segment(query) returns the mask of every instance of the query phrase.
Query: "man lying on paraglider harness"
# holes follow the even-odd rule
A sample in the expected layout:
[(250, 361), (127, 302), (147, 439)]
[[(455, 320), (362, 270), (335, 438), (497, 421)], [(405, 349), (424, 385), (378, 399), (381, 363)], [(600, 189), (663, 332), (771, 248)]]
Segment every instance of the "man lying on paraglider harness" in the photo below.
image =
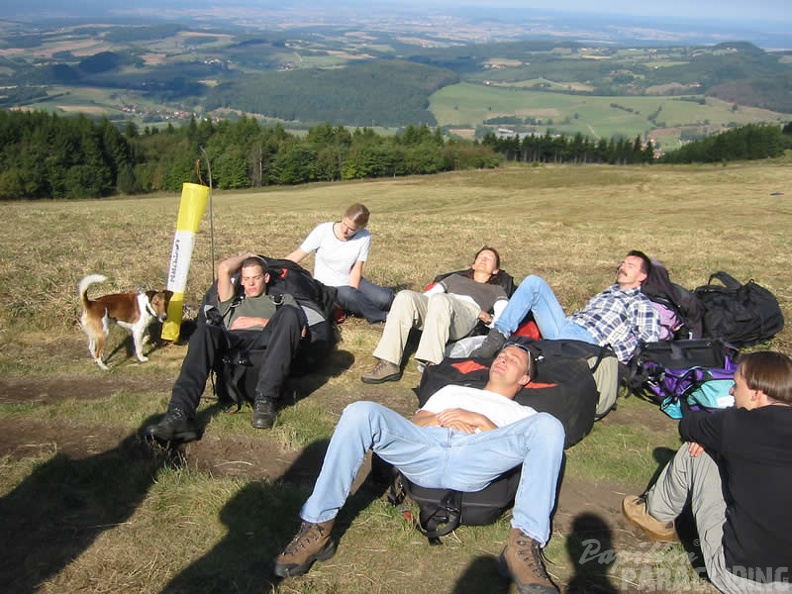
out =
[(306, 270), (292, 262), (268, 259), (250, 252), (222, 260), (218, 266), (216, 284), (207, 293), (178, 378), (174, 385), (167, 413), (159, 422), (145, 427), (145, 435), (160, 442), (183, 442), (199, 439), (200, 432), (196, 419), (196, 411), (207, 380), (213, 371), (217, 371), (216, 387), (220, 400), (240, 406), (245, 399), (253, 403), (252, 425), (256, 428), (272, 428), (287, 377), (293, 372), (309, 370), (322, 360), (335, 343), (335, 332), (330, 314), (335, 299), (334, 290), (315, 281)]

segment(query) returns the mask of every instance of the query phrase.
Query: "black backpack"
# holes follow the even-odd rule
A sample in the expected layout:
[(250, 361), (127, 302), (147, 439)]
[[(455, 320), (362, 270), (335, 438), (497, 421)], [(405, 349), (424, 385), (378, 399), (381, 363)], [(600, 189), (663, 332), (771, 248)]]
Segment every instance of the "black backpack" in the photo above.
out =
[[(671, 339), (696, 339), (701, 337), (703, 333), (703, 324), (704, 306), (694, 292), (687, 289), (678, 284), (671, 282), (668, 271), (662, 263), (653, 259), (650, 273), (641, 286), (641, 290), (649, 299), (670, 311), (675, 319), (674, 327), (667, 328)], [(661, 325), (663, 322), (663, 315), (661, 315)]]
[[(521, 475), (520, 465), (503, 474), (484, 489), (476, 492), (464, 492), (448, 489), (427, 488), (419, 486), (405, 477), (396, 469), (388, 465), (375, 454), (372, 458), (372, 465), (378, 468), (376, 472), (390, 475), (390, 488), (386, 496), (390, 503), (397, 506), (403, 506), (407, 497), (419, 507), (419, 518), (414, 523), (416, 527), (429, 541), (433, 545), (441, 544), (440, 537), (449, 534), (460, 525), (487, 525), (495, 522), (508, 510), (513, 506)], [(403, 512), (406, 517), (413, 519), (405, 506)]]
[[(744, 284), (740, 283), (730, 275), (721, 271), (711, 275), (707, 285), (698, 286), (694, 292), (704, 305), (704, 336), (721, 339), (737, 347), (749, 346), (769, 340), (784, 328), (783, 314), (776, 298), (770, 291), (751, 280)], [(713, 279), (717, 279), (722, 284), (712, 284)]]

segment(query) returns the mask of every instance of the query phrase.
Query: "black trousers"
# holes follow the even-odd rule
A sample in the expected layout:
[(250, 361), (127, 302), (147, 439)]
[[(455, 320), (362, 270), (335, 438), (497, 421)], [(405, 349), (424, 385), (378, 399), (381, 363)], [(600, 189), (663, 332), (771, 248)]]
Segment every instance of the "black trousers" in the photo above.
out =
[(301, 338), (302, 314), (297, 308), (285, 305), (278, 308), (276, 314), (263, 330), (228, 330), (224, 327), (205, 323), (198, 324), (188, 343), (188, 348), (179, 376), (174, 385), (168, 410), (181, 409), (190, 417), (194, 416), (211, 370), (227, 351), (234, 349), (266, 348), (257, 382), (256, 395), (276, 399), (280, 397), (281, 388), (288, 375)]

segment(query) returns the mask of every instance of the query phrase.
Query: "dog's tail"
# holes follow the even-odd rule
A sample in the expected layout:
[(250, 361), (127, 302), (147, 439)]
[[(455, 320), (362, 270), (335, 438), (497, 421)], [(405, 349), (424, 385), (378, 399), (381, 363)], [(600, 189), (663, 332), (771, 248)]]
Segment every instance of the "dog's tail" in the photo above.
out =
[(86, 294), (88, 289), (90, 285), (97, 283), (106, 281), (108, 279), (104, 275), (96, 274), (88, 275), (81, 279), (78, 286), (78, 296), (80, 297), (84, 304), (87, 303), (88, 299)]

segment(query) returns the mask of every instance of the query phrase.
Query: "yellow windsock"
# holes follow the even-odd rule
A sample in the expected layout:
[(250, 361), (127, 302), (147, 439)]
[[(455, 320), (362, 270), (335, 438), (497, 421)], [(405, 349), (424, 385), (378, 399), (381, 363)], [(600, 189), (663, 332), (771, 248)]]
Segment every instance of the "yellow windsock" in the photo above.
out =
[(167, 318), (163, 325), (161, 335), (162, 339), (173, 341), (178, 339), (182, 318), (185, 288), (192, 254), (195, 242), (195, 236), (206, 207), (210, 190), (207, 186), (191, 183), (184, 183), (181, 198), (168, 275), (167, 289), (173, 292), (168, 308)]

